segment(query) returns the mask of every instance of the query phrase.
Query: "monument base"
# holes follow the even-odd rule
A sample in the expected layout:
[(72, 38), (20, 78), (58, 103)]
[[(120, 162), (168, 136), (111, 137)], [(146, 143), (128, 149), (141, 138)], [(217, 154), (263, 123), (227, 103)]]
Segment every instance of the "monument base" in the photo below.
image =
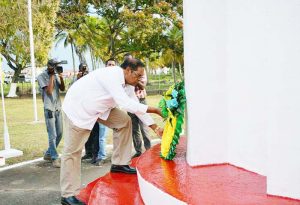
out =
[(275, 205), (300, 205), (300, 200), (277, 196), (268, 195), (266, 192), (267, 188), (266, 177), (233, 165), (226, 163), (192, 167), (187, 164), (186, 159), (186, 138), (182, 136), (176, 150), (177, 154), (172, 161), (163, 160), (159, 155), (160, 151), (160, 145), (155, 145), (144, 153), (139, 157), (133, 159), (132, 166), (136, 167), (138, 171), (138, 175), (134, 175), (119, 173), (109, 173), (103, 177), (101, 177), (87, 185), (80, 193), (78, 197), (83, 201), (91, 205), (105, 204), (122, 205), (126, 204), (143, 205), (171, 204), (172, 205), (193, 205), (212, 204), (231, 205), (236, 204)]
[(23, 155), (23, 152), (19, 150), (13, 149), (8, 149), (0, 151), (0, 157), (9, 158), (21, 156)]

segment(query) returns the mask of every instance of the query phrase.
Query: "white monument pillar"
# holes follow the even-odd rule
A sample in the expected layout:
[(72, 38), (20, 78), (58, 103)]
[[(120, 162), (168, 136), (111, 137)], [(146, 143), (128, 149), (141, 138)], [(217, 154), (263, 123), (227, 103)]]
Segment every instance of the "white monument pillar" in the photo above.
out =
[(267, 176), (267, 192), (271, 194), (300, 199), (300, 127), (300, 48), (300, 6), (299, 1), (295, 0), (282, 1), (278, 0), (255, 0), (251, 1), (225, 0), (185, 0), (184, 6), (185, 36), (185, 75), (187, 92), (188, 126), (188, 138), (187, 161), (191, 166), (221, 163), (229, 163), (258, 173)]
[(268, 131), (267, 135), (268, 139), (267, 184), (267, 190), (269, 194), (281, 195), (300, 199), (300, 106), (300, 60), (299, 62), (300, 51), (299, 47), (300, 43), (300, 6), (299, 1), (295, 0), (279, 1), (280, 0), (272, 1), (266, 1), (264, 9), (269, 12), (265, 16), (268, 21), (268, 36), (267, 43), (269, 48), (268, 59), (268, 64), (272, 72), (269, 73), (269, 82), (272, 86), (270, 90)]
[(224, 17), (226, 14), (226, 1), (200, 1), (186, 0), (184, 3), (184, 20), (185, 24), (184, 29), (185, 69), (185, 84), (187, 92), (188, 134), (188, 145), (187, 160), (190, 165), (195, 165), (221, 163), (226, 162), (228, 157), (228, 151), (227, 140), (228, 128), (227, 124), (228, 120), (227, 109), (226, 82), (226, 67), (227, 63), (226, 40), (226, 20)]

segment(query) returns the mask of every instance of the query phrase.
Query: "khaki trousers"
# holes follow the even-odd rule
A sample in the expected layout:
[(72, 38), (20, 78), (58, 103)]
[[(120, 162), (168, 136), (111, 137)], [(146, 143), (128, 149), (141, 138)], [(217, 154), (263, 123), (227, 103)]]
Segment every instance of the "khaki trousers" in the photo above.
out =
[[(64, 144), (63, 153), (61, 159), (61, 170), (60, 177), (61, 193), (62, 197), (76, 196), (79, 193), (81, 185), (81, 156), (82, 150), (90, 134), (90, 130), (83, 129), (78, 127), (74, 125), (68, 117), (64, 113)], [(113, 143), (112, 164), (119, 165), (128, 165), (131, 159), (132, 141), (131, 133), (132, 135), (132, 125), (131, 120), (127, 113), (117, 108), (112, 109), (108, 118), (106, 121), (102, 120), (98, 121), (108, 127), (113, 129)]]

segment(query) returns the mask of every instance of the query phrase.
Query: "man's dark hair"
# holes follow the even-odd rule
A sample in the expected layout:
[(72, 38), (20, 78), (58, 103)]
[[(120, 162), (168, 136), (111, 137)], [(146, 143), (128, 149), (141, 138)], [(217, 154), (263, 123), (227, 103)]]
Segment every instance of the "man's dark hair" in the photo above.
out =
[(136, 71), (138, 67), (143, 67), (144, 69), (145, 65), (141, 62), (141, 60), (133, 58), (131, 59), (125, 59), (123, 63), (119, 66), (123, 69), (126, 69), (128, 66), (131, 70)]
[(114, 61), (116, 63), (118, 62), (113, 58), (109, 58), (111, 59), (106, 60), (106, 61), (105, 63), (106, 67), (109, 61)]

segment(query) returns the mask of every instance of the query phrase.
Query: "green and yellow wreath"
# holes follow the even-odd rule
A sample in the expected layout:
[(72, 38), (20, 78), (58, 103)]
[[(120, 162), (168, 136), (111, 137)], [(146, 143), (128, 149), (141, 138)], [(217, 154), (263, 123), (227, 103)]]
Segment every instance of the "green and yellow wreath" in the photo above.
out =
[(171, 160), (175, 157), (176, 153), (175, 151), (180, 137), (180, 133), (182, 132), (182, 125), (184, 122), (184, 113), (186, 102), (186, 98), (184, 86), (184, 81), (175, 84), (170, 87), (164, 95), (160, 102), (159, 101), (159, 106), (162, 110), (162, 115), (166, 122), (162, 138), (161, 145), (161, 154), (160, 154), (162, 158), (167, 160)]

